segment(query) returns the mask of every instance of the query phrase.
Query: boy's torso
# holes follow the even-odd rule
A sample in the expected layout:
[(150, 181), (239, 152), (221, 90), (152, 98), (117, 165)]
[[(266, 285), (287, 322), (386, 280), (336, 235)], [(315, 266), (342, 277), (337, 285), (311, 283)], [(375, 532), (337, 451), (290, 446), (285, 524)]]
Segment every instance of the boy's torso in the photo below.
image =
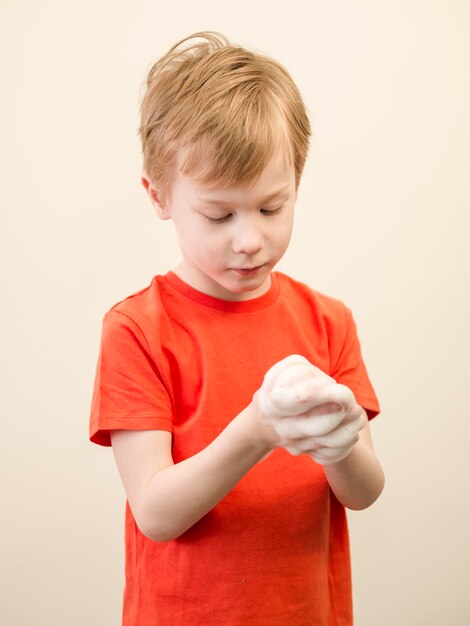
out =
[[(137, 624), (286, 624), (327, 624), (332, 601), (344, 615), (350, 615), (350, 582), (348, 537), (344, 511), (331, 494), (322, 468), (305, 455), (293, 457), (283, 450), (277, 451), (254, 467), (216, 507), (179, 539), (163, 544), (152, 542), (140, 533), (128, 507), (126, 518), (126, 547), (127, 577), (124, 610), (128, 625), (135, 611), (143, 615), (153, 603), (151, 614)], [(195, 454), (208, 445), (250, 401), (268, 369), (276, 362), (293, 353), (301, 354), (330, 374), (332, 353), (327, 318), (342, 311), (341, 303), (305, 289), (282, 275), (276, 274), (270, 295), (258, 300), (258, 306), (210, 307), (211, 301), (200, 301), (173, 277), (157, 277), (149, 288), (117, 305), (114, 310), (131, 317), (146, 337), (150, 357), (157, 364), (171, 400), (173, 416), (173, 456), (175, 463)], [(335, 568), (334, 580), (330, 575), (331, 566)]]

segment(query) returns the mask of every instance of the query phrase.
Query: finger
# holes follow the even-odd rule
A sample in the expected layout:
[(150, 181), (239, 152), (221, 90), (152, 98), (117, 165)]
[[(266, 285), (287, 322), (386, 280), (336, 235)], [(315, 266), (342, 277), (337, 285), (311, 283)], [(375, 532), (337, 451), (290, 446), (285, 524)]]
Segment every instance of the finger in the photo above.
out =
[(340, 410), (310, 417), (308, 413), (300, 416), (284, 417), (279, 418), (276, 422), (275, 429), (286, 438), (294, 438), (319, 437), (327, 434), (336, 429), (345, 417), (344, 412)]
[(351, 446), (358, 441), (360, 431), (363, 427), (362, 416), (352, 421), (342, 423), (336, 428), (327, 434), (316, 438), (316, 442), (321, 446), (334, 448), (338, 447)]
[(308, 453), (310, 454), (316, 450), (322, 447), (316, 440), (315, 438), (304, 438), (296, 441), (292, 440), (285, 441), (282, 447), (288, 450), (292, 455), (298, 455), (304, 453)]
[(318, 382), (313, 381), (311, 368), (314, 366), (306, 367), (303, 365), (294, 365), (280, 374), (276, 380), (274, 385), (270, 392), (271, 401), (280, 408), (286, 410), (287, 414), (296, 414), (305, 412), (310, 407), (311, 399), (318, 387)]
[(269, 390), (271, 389), (273, 385), (275, 380), (281, 372), (295, 364), (310, 365), (310, 362), (303, 356), (294, 354), (287, 357), (276, 363), (269, 369), (264, 378), (263, 387)]
[(305, 451), (297, 446), (289, 445), (284, 446), (284, 447), (290, 454), (294, 456), (298, 456), (303, 453), (305, 452)]
[(275, 417), (298, 414), (304, 412), (308, 408), (309, 392), (304, 389), (311, 375), (311, 370), (315, 367), (310, 364), (298, 363), (292, 363), (288, 368), (284, 370), (272, 381), (267, 386), (264, 382), (260, 390), (262, 399), (262, 406), (264, 411), (269, 412), (270, 416)]
[[(322, 376), (317, 378), (310, 378), (290, 389), (284, 389), (277, 384), (272, 391), (272, 402), (281, 406), (292, 406), (291, 414), (307, 413), (312, 416), (317, 414), (324, 415), (331, 412), (331, 407), (323, 411), (319, 407), (330, 405), (336, 405), (336, 411), (340, 411), (344, 417), (355, 401), (352, 392), (346, 387), (342, 385), (338, 385), (333, 379), (322, 373)], [(317, 407), (319, 411), (314, 411)]]
[(327, 465), (337, 463), (347, 457), (351, 450), (351, 446), (347, 446), (342, 448), (320, 448), (313, 451), (309, 454), (318, 464), (323, 465)]
[(350, 388), (342, 384), (338, 383), (330, 390), (332, 395), (330, 401), (338, 404), (344, 408), (347, 412), (356, 404), (354, 395)]
[(306, 417), (313, 417), (321, 415), (324, 415), (337, 412), (341, 410), (341, 405), (334, 403), (326, 403), (313, 408), (308, 410), (305, 414)]
[[(300, 366), (295, 366), (284, 372), (278, 377), (270, 393), (273, 404), (283, 408), (288, 415), (297, 415), (309, 411), (315, 407), (324, 404), (329, 403), (330, 398), (334, 396), (333, 388), (337, 386), (336, 382), (317, 368), (313, 366), (306, 367)], [(343, 402), (342, 397), (339, 401)]]

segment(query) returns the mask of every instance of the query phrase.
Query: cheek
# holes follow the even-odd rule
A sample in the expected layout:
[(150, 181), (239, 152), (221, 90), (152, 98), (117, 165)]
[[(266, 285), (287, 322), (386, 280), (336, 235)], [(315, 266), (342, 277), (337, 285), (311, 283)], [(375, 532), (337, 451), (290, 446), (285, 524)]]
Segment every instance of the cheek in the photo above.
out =
[(290, 216), (285, 219), (280, 227), (278, 238), (279, 247), (285, 249), (288, 247), (292, 235), (293, 225), (293, 220)]
[(200, 259), (212, 264), (225, 253), (227, 247), (226, 238), (219, 232), (208, 231), (204, 228), (200, 228), (196, 231), (192, 231), (188, 236), (188, 244), (195, 256), (196, 256)]

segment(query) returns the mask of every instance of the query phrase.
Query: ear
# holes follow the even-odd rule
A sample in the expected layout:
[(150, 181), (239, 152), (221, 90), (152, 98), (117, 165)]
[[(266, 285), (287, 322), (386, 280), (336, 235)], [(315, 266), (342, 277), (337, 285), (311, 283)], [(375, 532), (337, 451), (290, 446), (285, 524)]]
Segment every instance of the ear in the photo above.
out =
[(168, 209), (166, 205), (163, 201), (162, 195), (160, 191), (154, 184), (145, 172), (142, 172), (141, 182), (148, 195), (153, 206), (159, 218), (165, 220), (170, 219), (170, 215)]

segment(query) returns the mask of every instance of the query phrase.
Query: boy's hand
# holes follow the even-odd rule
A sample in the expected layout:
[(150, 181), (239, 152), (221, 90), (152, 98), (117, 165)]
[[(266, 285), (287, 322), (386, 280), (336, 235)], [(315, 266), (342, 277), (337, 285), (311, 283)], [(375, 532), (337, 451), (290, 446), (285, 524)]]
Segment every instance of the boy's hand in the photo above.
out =
[(353, 394), (349, 388), (340, 384), (310, 363), (307, 359), (298, 355), (291, 355), (274, 365), (267, 373), (260, 389), (256, 392), (254, 400), (259, 408), (264, 421), (272, 427), (280, 438), (279, 446), (286, 448), (293, 456), (308, 452), (317, 463), (328, 464), (336, 463), (346, 457), (359, 438), (359, 432), (365, 425), (364, 411), (356, 402)]

